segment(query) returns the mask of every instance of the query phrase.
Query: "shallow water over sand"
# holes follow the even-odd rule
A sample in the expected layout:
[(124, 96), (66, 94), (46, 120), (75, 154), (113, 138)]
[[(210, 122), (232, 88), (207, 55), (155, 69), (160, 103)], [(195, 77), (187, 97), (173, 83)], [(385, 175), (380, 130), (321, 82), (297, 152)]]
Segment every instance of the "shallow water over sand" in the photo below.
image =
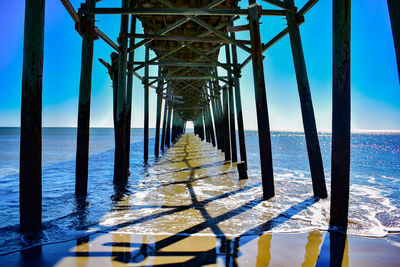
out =
[[(44, 230), (40, 238), (21, 237), (18, 232), (18, 189), (17, 160), (18, 131), (14, 129), (2, 134), (0, 151), (8, 151), (7, 158), (2, 153), (0, 168), (6, 175), (1, 178), (0, 191), (3, 202), (0, 210), (1, 252), (6, 252), (41, 243), (49, 243), (76, 238), (100, 231), (104, 232), (131, 233), (147, 235), (180, 235), (217, 236), (223, 238), (242, 238), (263, 233), (288, 233), (327, 229), (329, 218), (329, 199), (321, 200), (313, 198), (303, 135), (299, 133), (287, 133), (277, 132), (272, 134), (276, 196), (269, 201), (262, 201), (257, 136), (255, 132), (246, 132), (248, 154), (249, 180), (239, 181), (235, 165), (224, 161), (224, 156), (216, 148), (192, 135), (184, 135), (176, 145), (157, 161), (151, 157), (148, 166), (142, 163), (143, 144), (140, 140), (141, 129), (133, 130), (133, 143), (131, 147), (131, 177), (127, 186), (120, 188), (112, 186), (113, 154), (113, 129), (93, 129), (91, 135), (91, 149), (88, 197), (79, 199), (74, 198), (74, 163), (75, 129), (45, 129), (44, 139), (43, 208)], [(349, 233), (362, 236), (385, 236), (388, 232), (399, 229), (399, 211), (400, 135), (395, 133), (385, 134), (365, 134), (353, 135), (352, 160), (352, 181), (349, 217)], [(320, 134), (321, 145), (325, 166), (325, 173), (329, 174), (329, 151), (330, 134)], [(154, 145), (151, 138), (150, 149)], [(327, 175), (329, 193), (329, 175)]]

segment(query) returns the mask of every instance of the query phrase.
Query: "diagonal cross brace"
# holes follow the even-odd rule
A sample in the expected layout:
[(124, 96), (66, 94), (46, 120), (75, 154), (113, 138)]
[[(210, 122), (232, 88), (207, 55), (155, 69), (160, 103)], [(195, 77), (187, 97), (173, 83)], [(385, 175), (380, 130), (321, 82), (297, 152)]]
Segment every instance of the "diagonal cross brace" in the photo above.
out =
[[(226, 34), (212, 26), (200, 19), (195, 16), (185, 15), (185, 17), (189, 19), (203, 27), (208, 30), (212, 32), (216, 35), (233, 44), (249, 53), (251, 53), (251, 49), (230, 37)], [(176, 6), (167, 0), (158, 0), (158, 1), (167, 6), (171, 8), (175, 8), (178, 6)]]
[[(182, 25), (190, 20), (188, 17), (186, 17), (182, 19), (177, 21), (163, 29), (155, 33), (157, 35), (163, 35)], [(134, 51), (136, 49), (152, 41), (152, 39), (147, 39), (139, 42), (134, 46), (132, 48), (128, 49), (128, 53), (130, 53)], [(224, 2), (226, 1), (224, 0), (216, 0), (204, 7), (205, 8), (210, 8), (208, 9), (215, 7)]]

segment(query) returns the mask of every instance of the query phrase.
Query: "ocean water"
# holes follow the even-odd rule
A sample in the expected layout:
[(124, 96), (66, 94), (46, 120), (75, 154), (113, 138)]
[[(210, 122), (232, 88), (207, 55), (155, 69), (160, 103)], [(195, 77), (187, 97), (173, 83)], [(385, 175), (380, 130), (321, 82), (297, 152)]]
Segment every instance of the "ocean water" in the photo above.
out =
[[(132, 129), (131, 156), (129, 186), (122, 189), (113, 187), (114, 134), (112, 129), (91, 129), (90, 146), (88, 196), (82, 200), (74, 197), (76, 138), (76, 128), (43, 128), (43, 216), (44, 228), (40, 238), (41, 243), (57, 242), (72, 239), (86, 234), (98, 225), (107, 225), (107, 215), (119, 200), (125, 196), (136, 196), (157, 193), (153, 188), (154, 184), (145, 181), (158, 179), (156, 161), (152, 155), (154, 144), (154, 129), (150, 129), (150, 158), (147, 166), (143, 162), (143, 129)], [(351, 159), (351, 186), (349, 216), (349, 233), (361, 236), (382, 237), (391, 232), (400, 232), (400, 132), (362, 132), (352, 134)], [(329, 198), (315, 202), (312, 198), (312, 190), (304, 133), (288, 132), (272, 132), (272, 148), (275, 179), (276, 197), (271, 201), (261, 203), (254, 208), (258, 214), (253, 222), (270, 214), (283, 214), (275, 227), (267, 230), (274, 233), (305, 232), (315, 229), (326, 230), (329, 222)], [(18, 232), (19, 214), (18, 176), (19, 158), (19, 128), (0, 128), (0, 254), (37, 244), (38, 240), (23, 236)], [(246, 138), (249, 174), (248, 190), (242, 190), (237, 197), (250, 200), (261, 194), (258, 143), (257, 131), (246, 131)], [(327, 133), (319, 133), (328, 189), (330, 191), (330, 146), (331, 135)], [(239, 200), (234, 198), (219, 199), (219, 206), (230, 205)], [(236, 229), (231, 229), (231, 235), (243, 233), (242, 225), (238, 223)], [(151, 226), (134, 230), (152, 232)], [(302, 208), (302, 212), (292, 211), (297, 208)], [(285, 210), (293, 213), (285, 216)], [(207, 187), (202, 194), (207, 195)]]

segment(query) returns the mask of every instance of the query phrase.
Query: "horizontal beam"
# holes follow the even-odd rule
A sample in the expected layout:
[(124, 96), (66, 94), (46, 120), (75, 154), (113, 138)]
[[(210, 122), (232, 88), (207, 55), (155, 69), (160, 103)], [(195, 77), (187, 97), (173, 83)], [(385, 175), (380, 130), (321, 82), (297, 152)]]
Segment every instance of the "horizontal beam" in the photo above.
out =
[[(214, 80), (216, 79), (212, 76), (159, 76), (151, 76), (147, 78), (150, 79), (157, 79), (174, 80)], [(225, 76), (218, 76), (223, 79), (227, 79), (229, 77)]]
[(164, 100), (171, 102), (183, 104), (184, 102), (179, 100), (167, 97), (164, 97)]
[(198, 109), (202, 110), (205, 108), (201, 106), (195, 106), (193, 107), (178, 107), (173, 109), (178, 110), (193, 110)]
[[(231, 43), (224, 39), (220, 39), (204, 38), (196, 37), (180, 36), (164, 35), (144, 34), (126, 34), (122, 36), (124, 37), (133, 38), (146, 39), (159, 40), (180, 41), (202, 42), (209, 43), (221, 43), (228, 44)], [(243, 44), (251, 45), (250, 44), (252, 43), (248, 40), (234, 40)]]
[[(101, 14), (128, 15), (132, 14), (137, 16), (140, 15), (174, 15), (207, 16), (248, 16), (248, 9), (217, 9), (195, 8), (96, 8), (90, 9), (80, 8), (79, 11), (83, 13), (90, 14)], [(286, 14), (285, 10), (265, 10), (260, 11), (262, 16), (285, 16)]]
[[(147, 63), (143, 61), (136, 61), (132, 63), (135, 65), (149, 65), (166, 66), (170, 66), (189, 67), (213, 67), (216, 65), (211, 63), (197, 62), (199, 63), (193, 62), (149, 62)], [(220, 64), (224, 66), (227, 68), (233, 66), (233, 64), (226, 64), (222, 63)]]
[(169, 97), (173, 99), (183, 99), (183, 97), (179, 95), (173, 94), (163, 92), (159, 92), (157, 93), (163, 96)]

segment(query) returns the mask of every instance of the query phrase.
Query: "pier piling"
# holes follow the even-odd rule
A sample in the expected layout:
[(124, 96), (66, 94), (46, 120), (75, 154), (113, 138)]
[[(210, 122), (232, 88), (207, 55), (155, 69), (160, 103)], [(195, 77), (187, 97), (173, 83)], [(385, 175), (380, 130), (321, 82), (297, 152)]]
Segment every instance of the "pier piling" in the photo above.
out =
[[(87, 195), (88, 173), (89, 147), (90, 108), (92, 80), (93, 50), (94, 48), (94, 39), (93, 32), (88, 29), (94, 26), (94, 15), (85, 15), (80, 22), (80, 27), (82, 34), (81, 74), (80, 76), (79, 99), (78, 115), (77, 138), (76, 163), (76, 168), (75, 175), (76, 173), (75, 194), (81, 196)], [(96, 0), (87, 0), (86, 5), (90, 8), (94, 8), (96, 4)]]
[(19, 198), (20, 208), (20, 231), (24, 233), (42, 229), (42, 128), (42, 86), (43, 64), (44, 36), (45, 1), (25, 0), (25, 20), (24, 37), (23, 60), (22, 88), (21, 111), (20, 148)]
[[(134, 56), (134, 52), (128, 54), (128, 65), (127, 88), (126, 111), (126, 120), (125, 118), (126, 124), (125, 136), (126, 140), (126, 163), (127, 165), (126, 167), (129, 171), (130, 161), (130, 152), (131, 130), (131, 124), (132, 102), (133, 79), (133, 68)], [(132, 15), (131, 16), (131, 33), (135, 34), (136, 28), (136, 17)], [(135, 44), (135, 38), (131, 38), (129, 41), (129, 46), (130, 48), (134, 46)]]
[[(126, 109), (127, 87), (127, 58), (128, 40), (126, 36), (128, 32), (129, 15), (121, 15), (121, 24), (118, 68), (118, 81), (117, 104), (117, 126), (115, 139), (116, 141), (115, 147), (114, 168), (114, 183), (126, 183), (128, 176), (128, 165), (126, 161)], [(129, 8), (129, 0), (122, 0), (122, 7)]]
[[(144, 151), (144, 161), (146, 162), (148, 161), (148, 157), (149, 137), (149, 84), (149, 79), (148, 81), (149, 73), (149, 66), (147, 63), (145, 66), (144, 82), (143, 80), (144, 86)], [(149, 62), (149, 48), (146, 44), (145, 53), (145, 62)]]
[[(327, 198), (327, 193), (323, 165), (315, 119), (311, 95), (301, 39), (299, 28), (298, 24), (302, 18), (288, 11), (287, 12), (287, 22), (295, 70), (301, 107), (303, 125), (307, 148), (310, 167), (313, 187), (314, 195), (321, 198)], [(294, 8), (294, 0), (286, 0), (287, 5)]]
[(351, 10), (351, 0), (335, 0), (333, 3), (333, 95), (332, 128), (332, 146), (331, 169), (331, 197), (330, 224), (333, 226), (347, 227), (348, 213), (350, 175), (350, 40)]
[(228, 90), (229, 90), (226, 86), (222, 88), (223, 94), (223, 124), (224, 146), (225, 160), (230, 162), (231, 158), (231, 151), (230, 138), (229, 119), (229, 99)]
[(251, 51), (253, 70), (254, 83), (257, 117), (258, 131), (261, 166), (261, 173), (264, 199), (269, 199), (274, 196), (274, 182), (272, 160), (271, 142), (266, 93), (263, 65), (263, 60), (261, 42), (259, 23), (260, 14), (259, 11), (260, 7), (253, 0), (249, 0), (250, 5), (248, 9), (249, 13), (249, 22), (251, 45)]
[[(228, 80), (229, 84), (228, 85), (229, 107), (229, 116), (230, 132), (231, 154), (232, 163), (233, 162), (237, 162), (237, 153), (236, 140), (235, 119), (234, 99), (233, 90), (233, 80), (232, 73), (231, 69), (228, 69)], [(225, 45), (226, 59), (226, 63), (230, 65), (231, 64), (230, 53), (229, 45)]]
[[(238, 127), (239, 146), (240, 152), (240, 160), (244, 162), (247, 171), (247, 160), (245, 140), (244, 126), (243, 121), (242, 108), (240, 90), (240, 84), (239, 80), (240, 70), (237, 66), (238, 62), (237, 55), (237, 49), (235, 45), (231, 45), (232, 54), (233, 72), (233, 79), (235, 91), (235, 99), (236, 115)], [(235, 33), (233, 31), (231, 34), (231, 38), (236, 39)], [(233, 26), (233, 23), (230, 24)]]
[[(159, 155), (160, 137), (160, 130), (161, 118), (162, 98), (162, 89), (163, 89), (162, 85), (162, 81), (159, 81), (158, 84), (156, 94), (157, 92), (157, 101), (156, 118), (156, 122), (155, 139), (154, 154), (157, 159)], [(161, 76), (161, 67), (159, 67), (158, 72), (159, 76)]]

